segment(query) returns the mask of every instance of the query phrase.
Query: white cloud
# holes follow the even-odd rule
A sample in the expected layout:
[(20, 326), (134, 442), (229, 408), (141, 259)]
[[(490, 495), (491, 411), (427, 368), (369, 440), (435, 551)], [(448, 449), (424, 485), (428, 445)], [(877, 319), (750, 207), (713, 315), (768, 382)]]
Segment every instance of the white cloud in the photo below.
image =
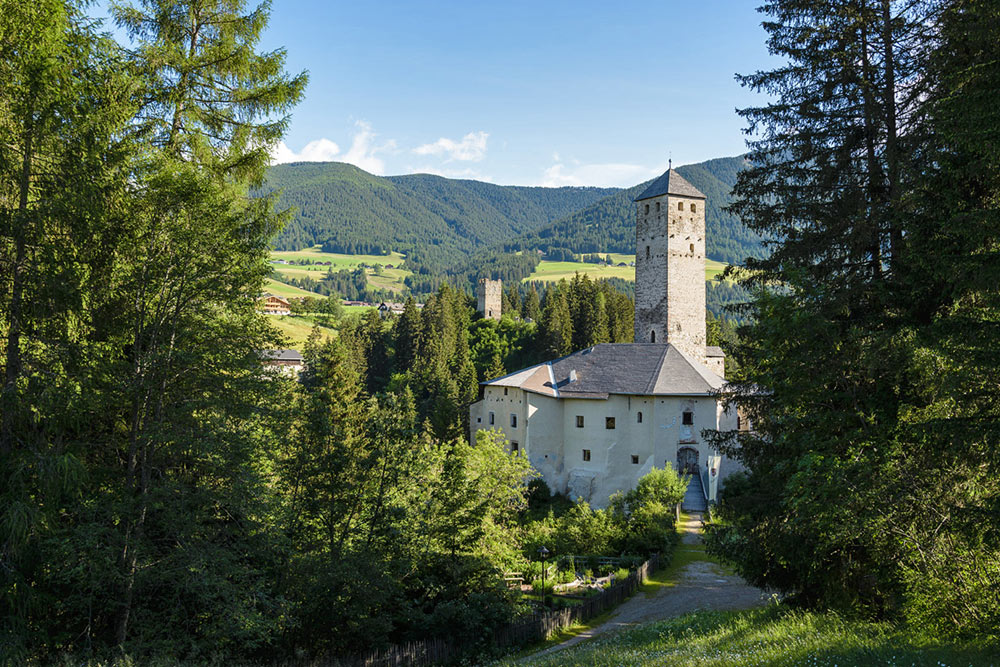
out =
[(416, 154), (425, 155), (446, 156), (448, 161), (480, 161), (486, 156), (488, 133), (480, 131), (467, 133), (460, 141), (456, 141), (442, 137), (435, 142), (419, 146), (412, 151)]
[(282, 141), (271, 151), (271, 164), (280, 164), (292, 162), (323, 162), (333, 160), (340, 150), (337, 144), (325, 138), (309, 142), (299, 153), (295, 153)]
[(563, 163), (557, 163), (545, 170), (540, 185), (550, 187), (573, 186), (630, 187), (661, 174), (665, 169), (665, 165), (651, 168), (640, 165), (619, 163), (597, 164), (575, 164), (568, 166)]
[(376, 156), (377, 154), (395, 149), (396, 145), (395, 141), (390, 140), (380, 145), (376, 145), (374, 140), (377, 135), (372, 129), (371, 125), (365, 121), (359, 121), (355, 124), (358, 129), (352, 140), (351, 147), (341, 160), (354, 165), (376, 175), (383, 175), (385, 171), (384, 161)]

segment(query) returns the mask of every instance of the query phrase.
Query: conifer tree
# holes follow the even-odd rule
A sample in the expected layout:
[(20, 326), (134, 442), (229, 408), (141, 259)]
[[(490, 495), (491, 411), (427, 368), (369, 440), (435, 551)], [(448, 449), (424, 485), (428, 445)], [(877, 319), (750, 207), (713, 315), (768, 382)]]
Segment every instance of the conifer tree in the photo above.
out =
[(541, 318), (541, 309), (539, 297), (534, 283), (531, 282), (528, 293), (524, 301), (522, 314), (524, 318), (535, 322), (539, 322)]

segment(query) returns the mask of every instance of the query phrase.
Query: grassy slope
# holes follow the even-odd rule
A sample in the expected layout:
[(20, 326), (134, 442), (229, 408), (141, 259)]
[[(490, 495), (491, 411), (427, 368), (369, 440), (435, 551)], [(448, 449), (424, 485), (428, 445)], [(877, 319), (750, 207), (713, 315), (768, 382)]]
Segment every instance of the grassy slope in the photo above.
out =
[[(329, 266), (325, 265), (273, 264), (275, 271), (281, 276), (291, 278), (311, 277), (318, 280), (329, 270), (338, 271), (344, 269), (352, 269), (362, 264), (371, 266), (376, 264), (400, 266), (406, 257), (396, 251), (386, 255), (352, 255), (322, 252), (318, 246), (307, 249), (298, 251), (272, 251), (272, 260), (306, 260), (332, 262)], [(412, 273), (402, 268), (383, 269), (383, 275), (377, 276), (369, 269), (368, 274), (368, 283), (374, 287), (399, 292), (405, 289), (403, 280)], [(279, 282), (271, 280), (268, 286), (270, 292), (279, 296), (318, 296), (310, 292)]]
[[(571, 280), (576, 272), (588, 275), (591, 279), (604, 278), (620, 278), (630, 281), (634, 281), (635, 267), (603, 266), (580, 262), (557, 262), (542, 260), (535, 271), (525, 281), (534, 281), (557, 282), (561, 279)], [(706, 280), (712, 280), (725, 269), (726, 264), (714, 260), (706, 259)], [(629, 262), (634, 260), (633, 256), (621, 254), (612, 254), (612, 259), (617, 263), (621, 261)]]
[(959, 644), (923, 640), (885, 624), (848, 620), (832, 613), (812, 613), (795, 610), (782, 605), (737, 612), (698, 612), (668, 620), (640, 625), (625, 631), (606, 635), (585, 643), (527, 663), (533, 665), (671, 665), (709, 667), (734, 667), (764, 665), (832, 667), (836, 665), (913, 665), (935, 667), (942, 665), (997, 665), (1000, 645), (986, 642)]
[[(302, 350), (305, 343), (312, 330), (314, 324), (309, 318), (293, 316), (284, 316), (268, 315), (271, 324), (287, 338), (288, 348)], [(319, 328), (325, 339), (335, 336), (335, 330), (324, 327)]]

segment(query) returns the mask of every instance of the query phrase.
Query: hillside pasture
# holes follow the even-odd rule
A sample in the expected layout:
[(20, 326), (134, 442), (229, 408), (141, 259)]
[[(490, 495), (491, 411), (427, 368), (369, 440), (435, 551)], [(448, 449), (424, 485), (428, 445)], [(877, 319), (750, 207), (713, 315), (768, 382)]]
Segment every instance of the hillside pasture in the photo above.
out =
[[(302, 350), (313, 328), (314, 324), (310, 317), (267, 315), (268, 319), (273, 326), (286, 337), (288, 346), (293, 349)], [(336, 333), (334, 329), (320, 326), (321, 338), (325, 340), (335, 337)]]
[(317, 296), (315, 293), (281, 282), (268, 278), (264, 288), (264, 293), (282, 297), (296, 297)]
[(332, 263), (328, 266), (314, 266), (307, 265), (303, 266), (295, 265), (299, 268), (313, 268), (324, 271), (331, 267), (334, 271), (342, 269), (349, 269), (364, 264), (371, 266), (377, 263), (384, 265), (388, 264), (399, 265), (405, 260), (405, 256), (397, 252), (392, 252), (387, 255), (368, 255), (364, 254), (352, 255), (337, 253), (329, 253), (321, 251), (321, 246), (317, 245), (307, 249), (296, 251), (272, 251), (271, 256), (272, 261), (280, 260), (291, 261), (303, 261), (307, 260), (315, 262), (322, 261)]
[[(525, 279), (525, 281), (557, 282), (562, 279), (571, 280), (576, 273), (588, 276), (592, 279), (613, 278), (621, 278), (631, 282), (635, 281), (635, 266), (610, 266), (582, 262), (554, 261), (542, 260), (532, 274)], [(706, 259), (706, 280), (713, 280), (726, 269), (727, 264), (714, 260)], [(627, 263), (634, 260), (634, 256), (612, 253), (611, 255), (616, 264), (623, 261)]]

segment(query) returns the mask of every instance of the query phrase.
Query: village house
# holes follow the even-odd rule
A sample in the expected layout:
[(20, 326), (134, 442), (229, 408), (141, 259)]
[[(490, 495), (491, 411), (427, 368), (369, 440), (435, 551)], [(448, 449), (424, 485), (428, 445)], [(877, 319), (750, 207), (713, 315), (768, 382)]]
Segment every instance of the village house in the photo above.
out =
[(298, 350), (290, 349), (278, 349), (276, 350), (267, 350), (261, 351), (262, 363), (265, 369), (269, 369), (292, 377), (297, 377), (305, 364), (302, 355)]
[(283, 298), (274, 295), (266, 294), (258, 298), (261, 303), (261, 312), (266, 314), (283, 315), (288, 315), (291, 313), (289, 301)]
[(692, 488), (706, 500), (715, 501), (722, 479), (741, 467), (710, 446), (701, 435), (702, 430), (732, 430), (740, 427), (735, 410), (726, 411), (717, 392), (725, 386), (724, 355), (720, 348), (706, 345), (705, 302), (705, 196), (671, 168), (635, 199), (637, 236), (634, 343), (601, 344), (482, 383), (482, 399), (470, 407), (471, 431), (497, 429), (503, 433), (513, 451), (523, 451), (552, 491), (583, 499), (597, 507), (605, 507), (613, 493), (630, 489), (652, 468), (668, 467), (692, 474)]

